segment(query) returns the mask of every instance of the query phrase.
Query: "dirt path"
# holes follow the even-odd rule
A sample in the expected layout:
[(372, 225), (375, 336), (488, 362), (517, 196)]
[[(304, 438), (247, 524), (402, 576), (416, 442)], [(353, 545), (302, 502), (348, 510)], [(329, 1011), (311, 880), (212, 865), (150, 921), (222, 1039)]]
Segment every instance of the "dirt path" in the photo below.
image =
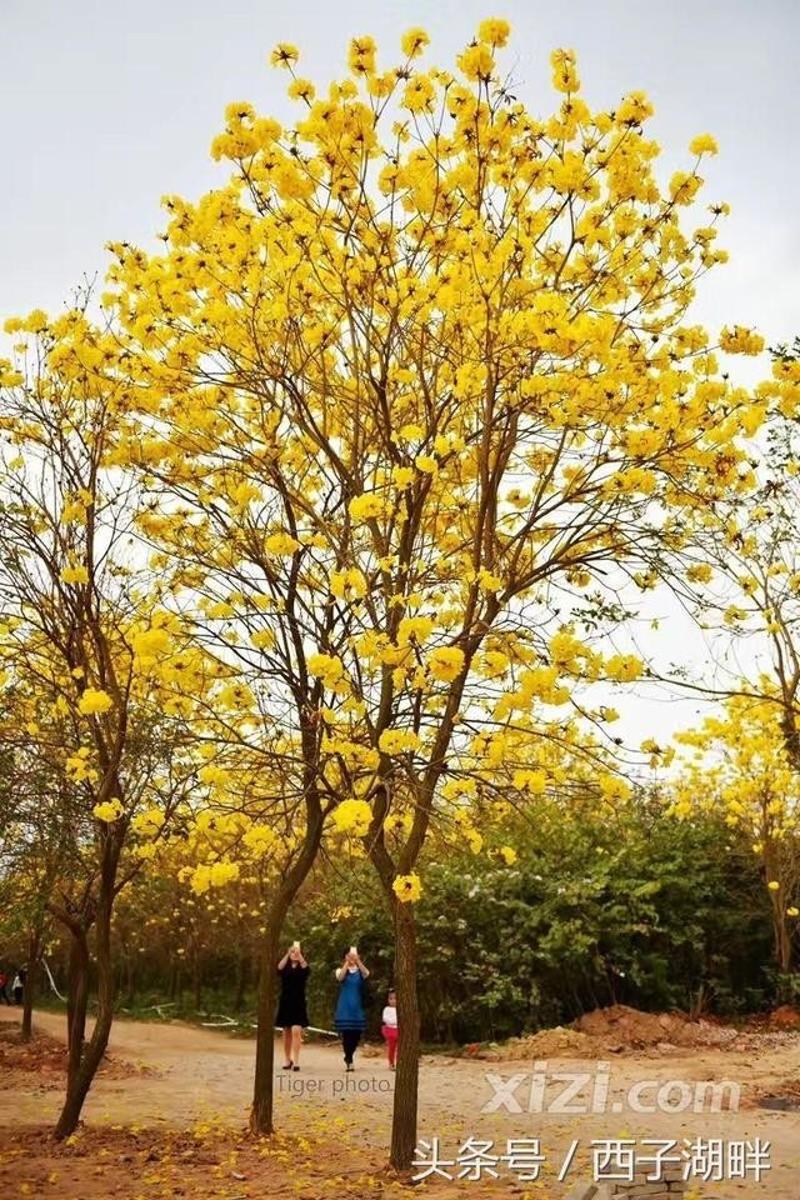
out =
[[(551, 1180), (571, 1142), (579, 1140), (578, 1163), (587, 1161), (592, 1139), (630, 1138), (647, 1139), (721, 1138), (730, 1141), (764, 1139), (772, 1142), (772, 1170), (760, 1184), (751, 1180), (702, 1185), (702, 1197), (768, 1197), (772, 1200), (796, 1200), (800, 1191), (800, 1114), (769, 1111), (754, 1106), (756, 1092), (779, 1091), (800, 1079), (800, 1038), (799, 1034), (785, 1045), (743, 1054), (715, 1048), (663, 1056), (621, 1055), (599, 1070), (594, 1062), (559, 1059), (548, 1062), (545, 1101), (550, 1104), (561, 1086), (551, 1080), (556, 1071), (594, 1073), (580, 1096), (594, 1098), (591, 1115), (531, 1110), (531, 1062), (492, 1063), (431, 1057), (422, 1060), (420, 1138), (439, 1137), (444, 1155), (451, 1158), (466, 1137), (495, 1142), (494, 1154), (505, 1152), (507, 1138), (540, 1138), (547, 1161), (545, 1173)], [(127, 1078), (98, 1078), (84, 1113), (88, 1126), (188, 1127), (221, 1121), (235, 1127), (246, 1124), (253, 1069), (254, 1042), (186, 1025), (116, 1021), (109, 1053), (150, 1070)], [(344, 1075), (339, 1046), (311, 1045), (304, 1047), (301, 1073), (277, 1072), (277, 1123), (294, 1134), (334, 1128), (346, 1139), (383, 1148), (388, 1140), (394, 1076), (375, 1053), (360, 1054), (354, 1074)], [(34, 1077), (18, 1076), (13, 1087), (0, 1090), (0, 1127), (33, 1126), (51, 1122), (59, 1109), (60, 1091), (43, 1089)], [(741, 1086), (740, 1110), (714, 1113), (686, 1108), (698, 1082), (728, 1080)], [(641, 1095), (650, 1103), (661, 1084), (676, 1080), (667, 1100), (681, 1111), (631, 1112), (630, 1087), (648, 1082)], [(64, 1016), (38, 1012), (34, 1025), (52, 1036), (63, 1037)], [(547, 1187), (548, 1200), (565, 1192), (554, 1183)]]

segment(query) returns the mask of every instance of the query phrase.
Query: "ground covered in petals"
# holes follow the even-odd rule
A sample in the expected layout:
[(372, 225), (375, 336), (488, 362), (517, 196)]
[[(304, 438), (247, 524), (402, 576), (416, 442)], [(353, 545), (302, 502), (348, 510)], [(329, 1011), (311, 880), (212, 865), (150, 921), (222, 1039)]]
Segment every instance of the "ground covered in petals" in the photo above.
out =
[[(765, 1098), (799, 1099), (794, 1081), (800, 1077), (800, 1034), (769, 1028), (720, 1045), (631, 1050), (605, 1057), (566, 1050), (547, 1059), (548, 1079), (557, 1080), (559, 1072), (581, 1072), (591, 1079), (602, 1066), (608, 1077), (608, 1103), (603, 1111), (573, 1115), (551, 1109), (549, 1082), (543, 1111), (532, 1111), (529, 1099), (533, 1060), (517, 1046), (517, 1057), (497, 1062), (438, 1055), (423, 1058), (420, 1082), (420, 1139), (440, 1139), (442, 1157), (453, 1157), (468, 1138), (484, 1140), (502, 1154), (509, 1139), (540, 1138), (545, 1161), (538, 1181), (523, 1181), (505, 1169), (477, 1180), (440, 1178), (413, 1188), (386, 1169), (394, 1078), (379, 1053), (358, 1054), (355, 1073), (346, 1076), (337, 1044), (305, 1045), (300, 1073), (276, 1073), (276, 1122), (281, 1132), (274, 1140), (254, 1139), (247, 1131), (254, 1049), (252, 1041), (183, 1024), (118, 1020), (111, 1035), (111, 1065), (98, 1076), (84, 1110), (85, 1123), (67, 1143), (57, 1146), (50, 1135), (61, 1102), (63, 1015), (36, 1013), (37, 1036), (30, 1047), (20, 1047), (14, 1031), (0, 1019), (4, 1085), (0, 1090), (0, 1195), (73, 1200), (161, 1200), (167, 1196), (211, 1200), (271, 1200), (275, 1197), (323, 1200), (326, 1196), (391, 1199), (429, 1193), (435, 1200), (502, 1196), (525, 1200), (562, 1200), (576, 1182), (589, 1174), (592, 1139), (765, 1139), (772, 1142), (772, 1170), (766, 1180), (704, 1185), (693, 1194), (705, 1200), (796, 1200), (800, 1153), (800, 1122), (797, 1111), (762, 1107)], [(628, 1102), (633, 1086), (652, 1080), (647, 1095), (670, 1080), (701, 1088), (704, 1080), (733, 1080), (741, 1085), (740, 1103), (734, 1111), (636, 1112)], [(558, 1182), (558, 1168), (573, 1140), (581, 1143), (566, 1181)], [(498, 1089), (515, 1078), (516, 1111), (497, 1101)]]

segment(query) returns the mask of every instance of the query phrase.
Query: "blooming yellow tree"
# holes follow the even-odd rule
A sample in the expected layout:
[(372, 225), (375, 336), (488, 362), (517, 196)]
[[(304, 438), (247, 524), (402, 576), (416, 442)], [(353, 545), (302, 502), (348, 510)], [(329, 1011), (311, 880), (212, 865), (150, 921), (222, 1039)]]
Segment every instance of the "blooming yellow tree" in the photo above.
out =
[[(723, 715), (711, 717), (680, 740), (697, 748), (696, 761), (681, 785), (677, 810), (688, 815), (696, 804), (722, 807), (732, 825), (745, 830), (762, 862), (772, 907), (776, 964), (785, 974), (792, 966), (800, 873), (796, 821), (800, 765), (800, 560), (797, 553), (797, 523), (800, 516), (800, 492), (798, 488), (796, 414), (800, 388), (800, 363), (796, 354), (786, 351), (774, 355), (772, 377), (758, 386), (749, 418), (751, 432), (759, 434), (752, 453), (758, 484), (745, 496), (707, 505), (677, 563), (673, 558), (672, 582), (709, 635), (715, 667), (704, 681), (689, 681), (689, 685), (709, 695), (726, 696)], [(744, 336), (732, 330), (724, 345)]]
[[(708, 695), (740, 694), (768, 700), (768, 706), (754, 705), (753, 711), (767, 716), (769, 704), (775, 706), (789, 759), (800, 771), (800, 559), (797, 547), (797, 528), (800, 515), (796, 413), (800, 396), (800, 357), (790, 351), (775, 354), (771, 378), (758, 385), (748, 420), (751, 432), (759, 435), (752, 449), (757, 484), (746, 496), (706, 505), (689, 544), (681, 548), (679, 562), (665, 554), (672, 582), (709, 636), (716, 668), (709, 680), (685, 682)], [(773, 739), (772, 718), (766, 720), (765, 737)]]
[[(586, 683), (630, 683), (646, 669), (636, 656), (587, 645), (586, 622), (605, 630), (623, 620), (625, 600), (653, 583), (662, 546), (682, 544), (701, 502), (747, 489), (752, 473), (741, 440), (752, 425), (752, 403), (719, 373), (707, 333), (684, 320), (699, 276), (726, 256), (714, 247), (721, 203), (698, 226), (681, 220), (702, 188), (701, 164), (717, 147), (707, 134), (694, 139), (689, 163), (662, 189), (653, 170), (659, 147), (644, 131), (652, 109), (644, 93), (630, 93), (608, 110), (594, 112), (582, 98), (574, 54), (564, 49), (551, 56), (557, 109), (540, 119), (509, 93), (498, 57), (510, 34), (505, 21), (487, 20), (451, 71), (423, 67), (426, 33), (410, 30), (396, 62), (381, 67), (371, 37), (351, 41), (348, 74), (321, 94), (296, 71), (297, 49), (277, 46), (271, 61), (287, 70), (298, 119), (286, 127), (244, 102), (231, 104), (212, 153), (233, 165), (229, 183), (194, 202), (169, 196), (163, 253), (116, 243), (106, 302), (126, 379), (108, 460), (151, 492), (136, 527), (156, 545), (164, 589), (207, 648), (238, 671), (240, 716), (264, 701), (291, 749), (305, 809), (300, 851), (269, 923), (264, 960), (268, 975), (282, 919), (316, 854), (326, 814), (362, 838), (394, 912), (400, 1041), (391, 1158), (397, 1168), (409, 1165), (416, 1140), (418, 1027), (414, 901), (423, 885), (416, 869), (433, 818), (473, 789), (490, 788), (493, 768), (518, 769), (521, 792), (548, 786), (535, 746)], [(271, 1130), (272, 992), (262, 991), (253, 1121), (256, 1129)], [(736, 349), (757, 350), (756, 335), (737, 330)]]
[(785, 974), (792, 968), (794, 939), (800, 908), (800, 840), (797, 833), (800, 816), (800, 779), (783, 731), (782, 708), (768, 677), (758, 683), (764, 694), (762, 698), (744, 695), (730, 697), (720, 714), (707, 717), (698, 728), (680, 735), (677, 741), (687, 748), (685, 764), (672, 786), (674, 811), (682, 818), (690, 818), (695, 811), (722, 811), (729, 826), (743, 832), (763, 865), (765, 883), (771, 901), (776, 965)]
[[(40, 311), (8, 325), (16, 337), (16, 365), (6, 361), (1, 367), (0, 448), (0, 655), (4, 709), (9, 715), (0, 732), (17, 786), (17, 807), (5, 832), (10, 853), (27, 857), (44, 882), (37, 894), (70, 937), (67, 1094), (55, 1132), (60, 1138), (72, 1132), (107, 1044), (113, 1016), (115, 976), (112, 948), (113, 909), (119, 892), (139, 871), (145, 856), (128, 853), (130, 825), (149, 811), (153, 841), (164, 837), (189, 780), (193, 760), (181, 734), (188, 682), (199, 695), (203, 689), (197, 657), (181, 656), (173, 640), (178, 620), (158, 607), (158, 588), (134, 540), (131, 522), (136, 509), (135, 480), (122, 478), (106, 459), (118, 408), (128, 384), (120, 370), (114, 336), (92, 327), (80, 307), (51, 323)], [(84, 1039), (91, 957), (97, 979), (97, 1016), (91, 1038)]]

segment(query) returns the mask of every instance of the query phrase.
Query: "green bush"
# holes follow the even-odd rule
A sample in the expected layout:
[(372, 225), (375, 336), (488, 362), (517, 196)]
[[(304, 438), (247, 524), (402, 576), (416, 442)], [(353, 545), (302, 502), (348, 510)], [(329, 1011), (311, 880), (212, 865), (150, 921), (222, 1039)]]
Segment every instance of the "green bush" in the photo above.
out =
[[(678, 822), (653, 803), (642, 805), (622, 828), (589, 820), (518, 826), (510, 835), (520, 857), (510, 868), (465, 851), (423, 866), (424, 894), (418, 906), (421, 1005), (424, 1039), (440, 1043), (494, 1040), (573, 1019), (589, 1009), (617, 1002), (655, 1010), (675, 1008), (731, 1014), (764, 1006), (776, 993), (769, 971), (771, 949), (768, 905), (756, 863), (722, 821)], [(370, 1024), (374, 1032), (393, 969), (390, 919), (368, 863), (355, 862), (346, 877), (323, 868), (311, 882), (292, 916), (293, 936), (300, 936), (313, 967), (309, 996), (314, 1024), (330, 1026), (337, 992), (333, 972), (348, 945), (355, 940), (371, 970), (376, 1001)], [(352, 916), (332, 922), (332, 911), (350, 905)]]

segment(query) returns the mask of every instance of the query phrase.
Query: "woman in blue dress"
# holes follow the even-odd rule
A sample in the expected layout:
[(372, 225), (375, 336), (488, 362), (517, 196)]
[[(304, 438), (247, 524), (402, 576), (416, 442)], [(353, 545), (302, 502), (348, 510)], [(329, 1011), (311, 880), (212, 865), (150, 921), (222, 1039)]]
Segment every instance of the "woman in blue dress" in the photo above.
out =
[(353, 945), (345, 956), (341, 967), (337, 968), (335, 973), (340, 985), (334, 1020), (335, 1028), (341, 1035), (346, 1071), (354, 1071), (353, 1060), (354, 1054), (366, 1025), (366, 1019), (364, 1005), (364, 982), (370, 973), (359, 957), (357, 949)]

